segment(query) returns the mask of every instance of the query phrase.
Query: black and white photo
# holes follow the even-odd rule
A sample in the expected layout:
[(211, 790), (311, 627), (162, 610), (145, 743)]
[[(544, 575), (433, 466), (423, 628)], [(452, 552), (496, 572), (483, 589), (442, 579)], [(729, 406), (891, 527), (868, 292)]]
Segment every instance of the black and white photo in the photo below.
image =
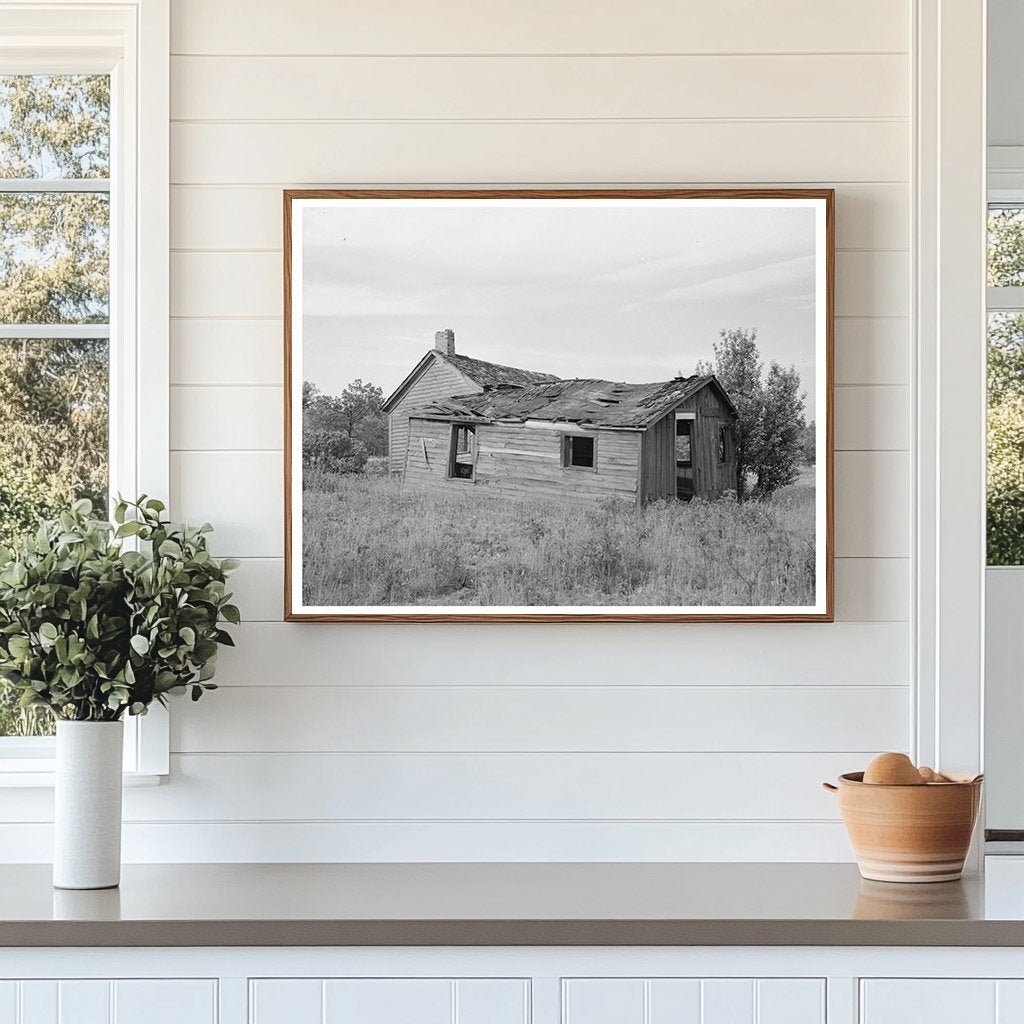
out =
[(657, 619), (831, 619), (831, 192), (681, 192), (636, 190), (621, 192), (295, 192), (286, 194), (288, 378), (287, 583), (292, 618)]

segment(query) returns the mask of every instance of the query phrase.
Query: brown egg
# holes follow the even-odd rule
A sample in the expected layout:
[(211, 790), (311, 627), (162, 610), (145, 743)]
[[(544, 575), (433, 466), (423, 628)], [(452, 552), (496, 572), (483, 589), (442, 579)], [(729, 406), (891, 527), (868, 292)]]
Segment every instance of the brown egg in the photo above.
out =
[(863, 780), (867, 784), (886, 785), (924, 785), (925, 781), (907, 755), (900, 753), (886, 753), (878, 756), (870, 763), (864, 773)]
[(922, 780), (926, 783), (931, 783), (939, 781), (939, 775), (931, 768), (927, 766), (922, 766), (917, 768)]

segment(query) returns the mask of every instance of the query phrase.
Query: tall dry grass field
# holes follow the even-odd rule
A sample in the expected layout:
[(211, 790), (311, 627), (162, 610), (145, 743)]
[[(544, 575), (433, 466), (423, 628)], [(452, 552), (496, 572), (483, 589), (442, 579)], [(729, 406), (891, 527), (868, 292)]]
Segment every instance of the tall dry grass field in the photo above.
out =
[(498, 498), (469, 488), (440, 492), (409, 487), (390, 477), (317, 473), (306, 474), (303, 517), (303, 603), (324, 606), (766, 606), (814, 604), (814, 476), (779, 491), (770, 501), (658, 502), (639, 509), (621, 502), (593, 505)]

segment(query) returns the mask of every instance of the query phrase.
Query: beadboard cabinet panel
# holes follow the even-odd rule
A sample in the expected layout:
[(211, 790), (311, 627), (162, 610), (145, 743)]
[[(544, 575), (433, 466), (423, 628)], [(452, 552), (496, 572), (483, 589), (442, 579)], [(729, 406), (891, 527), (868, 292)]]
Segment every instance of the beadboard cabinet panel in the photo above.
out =
[(135, 979), (113, 980), (91, 979), (0, 981), (0, 1024), (186, 1024), (218, 1024), (217, 997), (217, 981), (212, 979)]
[(571, 979), (563, 982), (563, 1019), (566, 1024), (825, 1024), (825, 982), (819, 979), (639, 979)]
[(997, 982), (983, 979), (961, 980), (930, 979), (912, 980), (873, 980), (862, 982), (860, 1024), (969, 1024), (1016, 1024), (1014, 1019), (1002, 1019), (997, 1013)]
[(368, 978), (364, 979), (261, 979), (250, 981), (250, 1024), (453, 1024), (522, 1024), (530, 1019), (529, 982), (516, 979)]

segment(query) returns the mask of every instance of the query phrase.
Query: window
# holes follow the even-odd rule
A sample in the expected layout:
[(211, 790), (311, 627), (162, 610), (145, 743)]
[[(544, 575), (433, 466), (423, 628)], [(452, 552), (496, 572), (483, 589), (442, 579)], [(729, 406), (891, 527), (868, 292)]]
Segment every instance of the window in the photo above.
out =
[(721, 425), (719, 429), (718, 446), (718, 460), (720, 464), (728, 461), (731, 456), (732, 438), (732, 428), (727, 425)]
[[(0, 75), (0, 177), (5, 187), (0, 196), (0, 324), (0, 495), (0, 542), (7, 543), (78, 497), (89, 497), (100, 515), (106, 514), (108, 484), (110, 125), (110, 79), (108, 75), (49, 75)], [(0, 735), (50, 735), (54, 729), (49, 714), (18, 710), (6, 688), (0, 696)]]
[[(55, 0), (0, 6), (0, 232), (0, 544), (76, 497), (85, 496), (105, 515), (112, 493), (169, 495), (167, 297), (168, 19), (166, 5), (133, 3), (68, 6)], [(53, 768), (49, 718), (25, 716), (0, 683), (0, 772), (6, 782), (40, 778)], [(125, 770), (152, 775), (167, 772), (167, 718), (158, 711), (127, 722)]]
[(676, 417), (676, 462), (677, 468), (692, 468), (692, 451), (691, 442), (692, 420)]
[(476, 427), (469, 425), (452, 425), (449, 465), (449, 474), (450, 478), (470, 480), (474, 478), (476, 446)]
[(596, 438), (592, 436), (566, 435), (563, 439), (563, 468), (596, 469)]
[(1024, 204), (992, 206), (989, 211), (988, 234), (987, 400), (988, 404), (987, 475), (987, 561), (990, 566), (1024, 566)]

